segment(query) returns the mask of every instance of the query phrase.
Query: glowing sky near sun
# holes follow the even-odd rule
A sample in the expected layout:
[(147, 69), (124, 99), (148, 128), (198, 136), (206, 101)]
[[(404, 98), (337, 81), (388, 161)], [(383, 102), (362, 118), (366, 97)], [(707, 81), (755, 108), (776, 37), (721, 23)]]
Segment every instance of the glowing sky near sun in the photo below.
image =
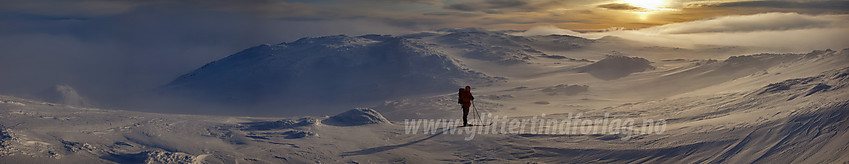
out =
[(623, 0), (622, 3), (630, 4), (631, 5), (638, 7), (644, 8), (650, 10), (656, 10), (660, 9), (666, 5), (666, 1), (664, 0)]

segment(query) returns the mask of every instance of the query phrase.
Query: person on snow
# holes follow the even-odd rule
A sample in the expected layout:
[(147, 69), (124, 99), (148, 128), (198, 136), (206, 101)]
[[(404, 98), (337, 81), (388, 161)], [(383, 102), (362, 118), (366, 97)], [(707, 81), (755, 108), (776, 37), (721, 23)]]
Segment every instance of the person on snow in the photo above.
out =
[(471, 88), (470, 86), (466, 86), (464, 90), (464, 88), (460, 88), (459, 91), (458, 95), (459, 95), (458, 103), (462, 105), (463, 113), (463, 126), (468, 126), (468, 121), (467, 117), (469, 113), (469, 109), (471, 106), (471, 101), (475, 99), (474, 98), (470, 92)]

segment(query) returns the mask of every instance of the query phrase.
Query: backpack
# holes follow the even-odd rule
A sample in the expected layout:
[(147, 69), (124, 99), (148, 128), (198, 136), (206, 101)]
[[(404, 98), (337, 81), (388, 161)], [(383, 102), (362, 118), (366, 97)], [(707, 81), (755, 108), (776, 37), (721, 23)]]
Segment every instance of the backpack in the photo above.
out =
[(463, 99), (464, 95), (463, 96), (464, 92), (465, 91), (461, 90), (458, 92), (458, 103), (460, 103), (460, 104), (464, 103)]

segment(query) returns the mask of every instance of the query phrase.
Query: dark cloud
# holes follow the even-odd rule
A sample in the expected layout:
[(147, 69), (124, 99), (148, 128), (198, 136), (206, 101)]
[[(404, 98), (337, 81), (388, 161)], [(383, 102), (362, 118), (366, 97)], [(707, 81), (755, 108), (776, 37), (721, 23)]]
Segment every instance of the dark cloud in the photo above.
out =
[(756, 8), (787, 8), (810, 9), (832, 9), (849, 10), (849, 1), (741, 1), (737, 2), (713, 3), (700, 3), (691, 4), (687, 7), (733, 7)]
[(36, 0), (32, 1), (18, 0), (0, 0), (0, 12), (5, 12), (54, 17), (67, 17), (88, 18), (114, 15), (154, 8), (158, 9), (163, 12), (218, 12), (247, 15), (256, 17), (295, 20), (319, 20), (338, 19), (371, 16), (373, 10), (365, 9), (369, 7), (381, 7), (408, 4), (439, 4), (434, 0), (403, 0), (399, 1), (379, 0), (357, 1), (357, 2), (341, 0), (313, 1), (287, 1), (265, 0), (147, 0), (143, 1), (131, 0), (78, 0), (74, 1), (52, 0)]
[(479, 11), (485, 9), (485, 7), (478, 4), (470, 3), (460, 3), (456, 4), (452, 4), (447, 6), (445, 6), (445, 8), (450, 9), (464, 11)]
[(533, 12), (565, 5), (565, 2), (554, 0), (479, 0), (477, 1), (468, 1), (457, 3), (451, 4), (444, 6), (445, 9), (449, 9), (462, 11), (477, 12), (482, 12), (494, 14), (502, 13), (517, 12)]
[(521, 0), (486, 0), (485, 2), (490, 5), (491, 8), (509, 8), (514, 7), (525, 6), (529, 4), (528, 2)]
[(448, 12), (435, 12), (423, 13), (423, 15), (434, 16), (453, 16), (468, 17), (473, 17), (480, 16), (484, 15), (479, 13), (465, 12), (458, 12), (450, 11)]
[(373, 2), (383, 3), (398, 4), (405, 4), (410, 3), (417, 4), (415, 3), (421, 4), (425, 4), (434, 5), (441, 4), (442, 1), (440, 0), (362, 0), (360, 1)]
[(147, 1), (117, 0), (91, 0), (69, 1), (34, 0), (30, 1), (26, 0), (0, 0), (0, 10), (8, 12), (24, 13), (37, 15), (50, 16), (73, 17), (87, 17), (107, 15), (123, 13), (142, 6), (156, 4), (154, 0), (146, 2)]
[(621, 3), (609, 3), (611, 4), (606, 4), (598, 5), (597, 7), (606, 9), (617, 10), (644, 10), (644, 8), (634, 6), (629, 4)]
[[(761, 13), (778, 12), (791, 12), (805, 14), (812, 14), (816, 15), (823, 14), (845, 14), (849, 13), (849, 1), (841, 0), (837, 1), (833, 0), (811, 1), (803, 1), (748, 1), (726, 2), (698, 2), (684, 3), (678, 19), (696, 16), (695, 19), (698, 19), (710, 17), (734, 15), (748, 15)], [(691, 18), (685, 20), (695, 20)]]

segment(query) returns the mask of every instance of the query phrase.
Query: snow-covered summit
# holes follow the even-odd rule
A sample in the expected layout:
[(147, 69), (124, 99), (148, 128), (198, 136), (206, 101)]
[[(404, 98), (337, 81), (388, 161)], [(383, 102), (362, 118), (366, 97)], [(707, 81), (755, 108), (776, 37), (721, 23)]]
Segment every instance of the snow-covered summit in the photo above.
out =
[(366, 35), (358, 37), (351, 37), (344, 35), (333, 35), (335, 36), (312, 37), (302, 38), (293, 42), (289, 43), (281, 43), (280, 45), (290, 46), (307, 45), (315, 45), (326, 46), (332, 48), (353, 47), (362, 46), (366, 46), (373, 43), (377, 43), (392, 38), (391, 36), (383, 37), (380, 35)]
[(494, 61), (499, 63), (508, 64), (529, 63), (531, 59), (535, 58), (543, 53), (527, 44), (532, 41), (525, 37), (510, 35), (496, 32), (474, 31), (458, 31), (437, 37), (436, 40), (443, 46), (462, 50), (462, 55), (466, 57), (471, 58), (489, 61)]

